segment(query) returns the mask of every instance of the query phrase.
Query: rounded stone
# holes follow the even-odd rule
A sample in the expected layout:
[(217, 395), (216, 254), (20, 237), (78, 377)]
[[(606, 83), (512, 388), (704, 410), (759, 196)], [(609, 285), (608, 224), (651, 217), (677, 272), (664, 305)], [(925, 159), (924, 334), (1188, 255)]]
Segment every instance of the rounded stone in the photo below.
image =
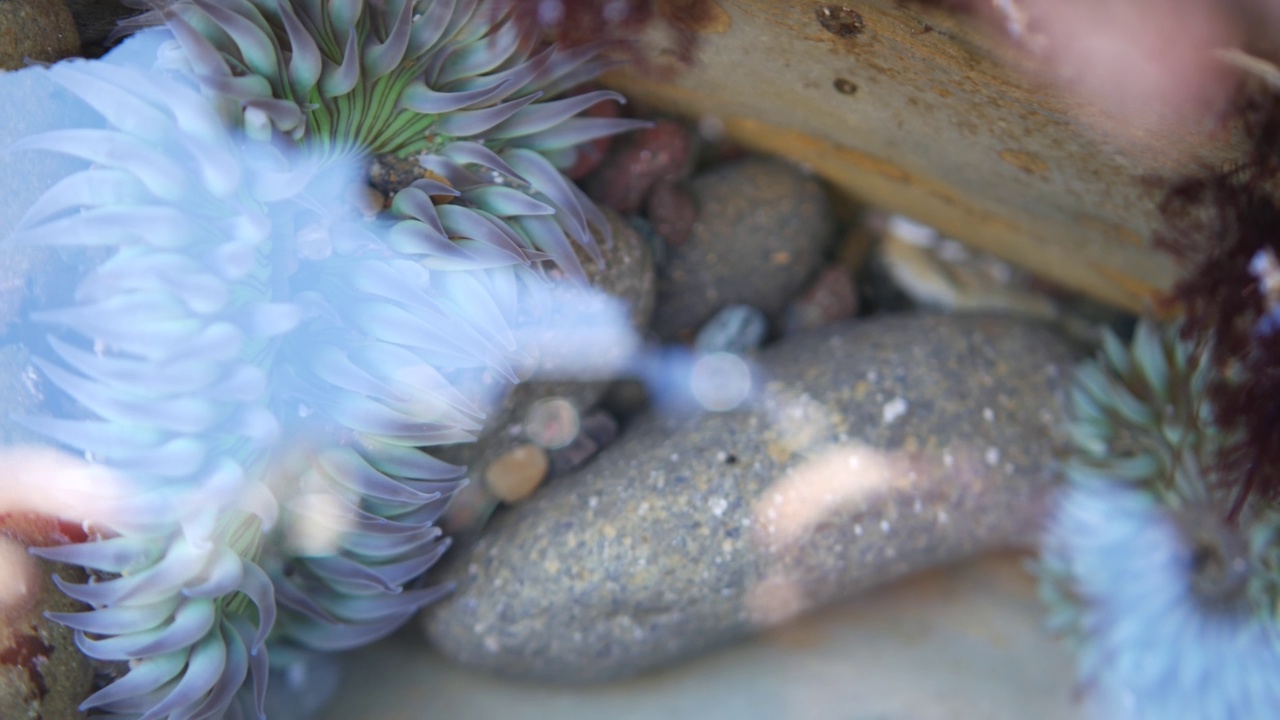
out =
[(911, 572), (998, 548), (1033, 543), (1048, 491), (1055, 485), (1065, 390), (1075, 352), (1053, 332), (1027, 321), (982, 317), (900, 316), (831, 326), (827, 332), (798, 335), (760, 353), (752, 397), (737, 411), (680, 416), (642, 415), (591, 464), (495, 518), (477, 542), (450, 554), (431, 580), (456, 583), (458, 591), (423, 614), (429, 641), (455, 662), (509, 676), (559, 682), (601, 681), (635, 675), (742, 637)]
[(52, 62), (78, 54), (80, 50), (79, 34), (73, 15), (62, 0), (9, 0), (3, 4), (0, 14), (0, 70), (18, 70), (27, 66), (27, 61)]
[(835, 232), (835, 217), (821, 183), (791, 165), (771, 159), (751, 157), (717, 166), (693, 179), (691, 189), (699, 214), (685, 242), (669, 244), (666, 262), (659, 269), (655, 310), (652, 328), (663, 340), (689, 341), (698, 328), (724, 306), (739, 304), (750, 305), (763, 311), (774, 323), (780, 320), (784, 306), (800, 291), (820, 267)]
[(581, 424), (581, 415), (573, 404), (561, 397), (554, 396), (537, 400), (524, 415), (524, 434), (539, 447), (550, 449), (557, 449), (569, 445), (578, 434)]
[(844, 265), (832, 264), (823, 268), (807, 290), (787, 307), (783, 328), (783, 333), (794, 333), (813, 329), (856, 316), (858, 309), (858, 294), (853, 275)]
[(694, 341), (694, 349), (701, 353), (725, 352), (737, 354), (744, 354), (758, 349), (764, 342), (768, 333), (768, 321), (762, 312), (755, 308), (747, 305), (730, 305), (720, 310), (699, 329)]
[(550, 464), (546, 451), (534, 444), (522, 444), (513, 448), (492, 461), (485, 470), (484, 478), (486, 486), (493, 495), (505, 503), (514, 503), (524, 500), (534, 492), (546, 477)]
[(607, 158), (586, 184), (588, 193), (602, 205), (624, 214), (634, 214), (644, 206), (645, 200), (656, 185), (665, 182), (672, 182), (687, 175), (691, 168), (694, 157), (694, 137), (683, 123), (673, 120), (659, 119), (650, 128), (624, 136), (617, 151)]

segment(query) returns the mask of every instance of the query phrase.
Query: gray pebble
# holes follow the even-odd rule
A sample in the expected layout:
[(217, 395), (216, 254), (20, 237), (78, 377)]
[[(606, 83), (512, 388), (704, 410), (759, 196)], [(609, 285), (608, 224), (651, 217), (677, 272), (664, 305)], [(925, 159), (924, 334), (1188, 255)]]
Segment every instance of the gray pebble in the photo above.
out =
[(694, 348), (700, 353), (725, 352), (739, 354), (744, 354), (757, 349), (763, 344), (768, 332), (768, 320), (761, 311), (748, 305), (731, 305), (720, 310), (699, 330), (694, 343)]
[(571, 443), (550, 453), (551, 468), (550, 475), (554, 477), (560, 477), (583, 466), (616, 438), (619, 430), (618, 422), (607, 412), (597, 409), (590, 412), (582, 418), (579, 431)]
[(835, 217), (822, 184), (791, 165), (776, 160), (751, 157), (715, 167), (693, 179), (691, 188), (699, 213), (686, 242), (667, 245), (667, 259), (658, 271), (657, 298), (652, 328), (665, 341), (690, 341), (695, 331), (723, 307), (745, 303), (761, 310), (773, 321), (779, 320), (784, 307), (818, 270), (835, 234)]
[(761, 353), (754, 396), (741, 410), (696, 416), (643, 415), (591, 464), (495, 519), (477, 543), (450, 555), (431, 580), (457, 583), (457, 592), (423, 614), (429, 640), (455, 662), (504, 675), (558, 682), (614, 680), (663, 666), (923, 568), (1033, 541), (1046, 495), (1057, 479), (1054, 462), (1073, 350), (1054, 333), (1027, 321), (981, 317), (900, 316), (831, 326), (828, 332), (793, 337)]

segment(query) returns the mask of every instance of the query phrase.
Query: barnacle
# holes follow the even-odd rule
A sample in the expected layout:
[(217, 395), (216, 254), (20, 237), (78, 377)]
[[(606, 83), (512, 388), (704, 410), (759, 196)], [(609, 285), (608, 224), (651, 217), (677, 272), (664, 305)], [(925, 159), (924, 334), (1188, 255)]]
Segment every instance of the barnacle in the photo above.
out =
[[(114, 521), (94, 528), (91, 542), (38, 552), (95, 571), (93, 582), (59, 586), (94, 609), (56, 617), (77, 631), (77, 644), (90, 657), (127, 663), (127, 673), (86, 700), (84, 708), (134, 718), (260, 716), (271, 648), (273, 663), (299, 652), (347, 649), (384, 635), (448, 588), (419, 587), (419, 578), (449, 546), (434, 523), (465, 473), (418, 448), (471, 439), (482, 415), (461, 387), (477, 371), (514, 379), (522, 351), (512, 324), (552, 267), (581, 278), (572, 243), (591, 249), (609, 226), (587, 198), (560, 173), (577, 142), (630, 128), (632, 123), (572, 117), (612, 93), (550, 99), (602, 70), (596, 48), (539, 50), (486, 2), (182, 0), (159, 5), (148, 21), (166, 24), (126, 42), (148, 60), (70, 61), (41, 70), (100, 117), (95, 125), (31, 135), (12, 149), (53, 151), (85, 160), (87, 166), (56, 183), (27, 210), (12, 241), (81, 250), (75, 260), (84, 270), (68, 306), (38, 309), (31, 319), (55, 329), (37, 368), (81, 409), (23, 419), (28, 425), (128, 478), (130, 493), (108, 498)], [(387, 211), (367, 216), (348, 200), (374, 154), (414, 157), (426, 173), (396, 192)], [(319, 540), (298, 539), (305, 528), (320, 528)]]
[(1078, 648), (1082, 675), (1097, 699), (1103, 717), (1166, 719), (1186, 717), (1268, 717), (1280, 698), (1280, 511), (1258, 496), (1245, 505), (1236, 524), (1225, 519), (1235, 496), (1233, 485), (1211, 482), (1208, 476), (1235, 437), (1218, 426), (1208, 396), (1216, 375), (1207, 349), (1179, 339), (1178, 327), (1160, 329), (1141, 323), (1129, 348), (1109, 334), (1099, 358), (1080, 367), (1072, 392), (1073, 419), (1067, 427), (1074, 449), (1065, 466), (1068, 481), (1046, 531), (1039, 568), (1042, 596), (1049, 608), (1051, 626), (1070, 637)]

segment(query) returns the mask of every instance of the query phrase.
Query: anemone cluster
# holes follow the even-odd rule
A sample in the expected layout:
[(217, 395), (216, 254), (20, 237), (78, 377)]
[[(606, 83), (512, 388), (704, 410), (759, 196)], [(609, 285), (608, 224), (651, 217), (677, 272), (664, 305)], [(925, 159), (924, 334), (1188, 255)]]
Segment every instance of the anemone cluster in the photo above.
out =
[[(41, 556), (89, 568), (91, 582), (58, 586), (93, 609), (60, 615), (86, 656), (118, 664), (120, 675), (85, 701), (83, 708), (115, 718), (262, 717), (268, 667), (300, 652), (344, 650), (386, 635), (448, 588), (420, 587), (420, 577), (449, 546), (434, 523), (465, 474), (419, 448), (471, 439), (483, 416), (461, 387), (478, 372), (515, 380), (522, 353), (513, 330), (522, 302), (549, 277), (584, 278), (573, 244), (599, 256), (594, 238), (607, 238), (608, 222), (560, 170), (573, 162), (577, 143), (632, 128), (634, 122), (573, 117), (613, 92), (560, 96), (607, 67), (596, 46), (561, 51), (517, 30), (500, 4), (474, 0), (158, 0), (133, 29), (159, 24), (129, 41), (131, 59), (65, 62), (40, 71), (93, 112), (94, 122), (26, 137), (13, 151), (52, 151), (85, 161), (83, 168), (58, 181), (26, 211), (11, 242), (61, 248), (81, 271), (67, 305), (36, 309), (30, 318), (51, 331), (33, 363), (71, 409), (21, 419), (32, 428), (120, 474), (130, 491), (113, 501), (113, 522), (92, 527), (89, 543), (37, 550)], [(371, 205), (369, 171), (380, 163), (410, 168)]]
[(1068, 427), (1074, 449), (1065, 466), (1068, 482), (1047, 528), (1039, 569), (1042, 597), (1049, 608), (1051, 626), (1069, 637), (1077, 647), (1083, 682), (1103, 717), (1161, 720), (1180, 718), (1260, 718), (1272, 716), (1280, 698), (1280, 510), (1258, 495), (1243, 507), (1237, 521), (1227, 520), (1236, 486), (1211, 479), (1220, 454), (1236, 440), (1216, 424), (1208, 393), (1216, 375), (1209, 350), (1179, 339), (1179, 329), (1140, 324), (1130, 347), (1108, 334), (1100, 358), (1079, 368), (1072, 392), (1073, 419)]

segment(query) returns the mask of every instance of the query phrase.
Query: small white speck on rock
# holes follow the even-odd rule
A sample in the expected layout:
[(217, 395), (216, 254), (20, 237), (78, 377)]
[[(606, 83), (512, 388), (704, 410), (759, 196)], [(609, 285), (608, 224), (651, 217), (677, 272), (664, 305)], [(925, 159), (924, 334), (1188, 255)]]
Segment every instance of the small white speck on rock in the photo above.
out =
[(1000, 450), (993, 446), (987, 448), (984, 453), (984, 458), (987, 464), (994, 467), (1000, 462)]
[(908, 406), (908, 401), (904, 398), (900, 397), (896, 397), (884, 404), (882, 410), (882, 420), (885, 425), (891, 424), (907, 412)]
[(710, 498), (708, 502), (709, 507), (712, 513), (717, 517), (722, 517), (727, 508), (729, 503), (725, 498), (718, 496)]

